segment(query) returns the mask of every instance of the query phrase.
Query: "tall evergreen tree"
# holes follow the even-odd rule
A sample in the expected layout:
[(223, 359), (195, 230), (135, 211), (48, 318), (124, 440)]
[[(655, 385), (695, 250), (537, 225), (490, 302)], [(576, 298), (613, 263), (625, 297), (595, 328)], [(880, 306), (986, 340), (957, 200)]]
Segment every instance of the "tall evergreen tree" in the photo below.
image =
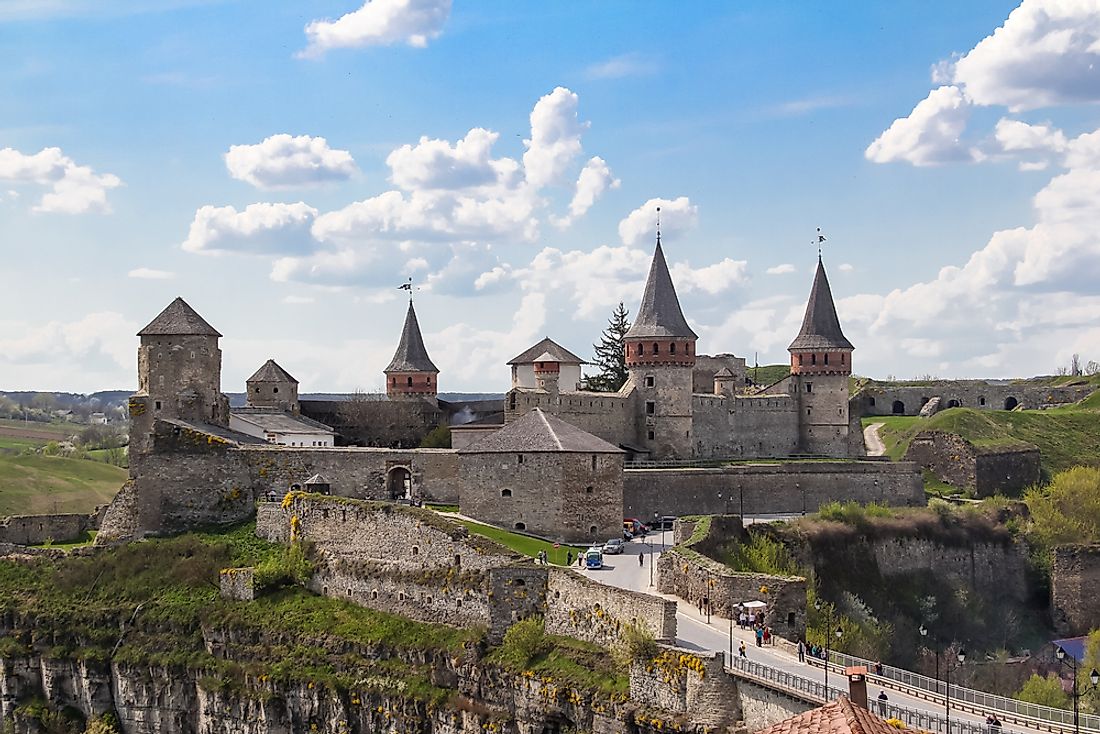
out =
[(624, 305), (621, 301), (609, 319), (608, 326), (602, 334), (600, 343), (593, 345), (595, 354), (595, 363), (599, 368), (599, 374), (587, 377), (588, 389), (602, 391), (617, 392), (626, 381), (628, 376), (625, 359), (624, 338), (631, 325)]

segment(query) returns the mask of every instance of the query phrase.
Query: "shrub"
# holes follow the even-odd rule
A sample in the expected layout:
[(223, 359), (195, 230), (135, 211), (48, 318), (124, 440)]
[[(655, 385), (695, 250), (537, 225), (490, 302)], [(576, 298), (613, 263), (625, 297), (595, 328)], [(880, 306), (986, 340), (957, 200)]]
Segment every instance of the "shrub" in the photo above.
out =
[(523, 667), (534, 661), (536, 657), (548, 649), (549, 645), (544, 628), (544, 619), (540, 616), (534, 616), (523, 620), (511, 626), (504, 635), (500, 653), (501, 658), (513, 665)]
[(291, 585), (297, 583), (305, 583), (313, 573), (313, 564), (308, 558), (308, 553), (301, 543), (296, 543), (284, 549), (282, 554), (271, 556), (262, 561), (255, 567), (254, 582), (256, 590), (275, 588)]
[(612, 657), (617, 665), (621, 668), (628, 668), (630, 664), (637, 660), (650, 660), (658, 654), (658, 648), (653, 636), (646, 628), (639, 624), (627, 623), (620, 628), (619, 636), (611, 648)]
[(1059, 708), (1068, 708), (1070, 703), (1069, 697), (1063, 689), (1061, 680), (1052, 674), (1042, 678), (1037, 673), (1032, 675), (1014, 697), (1022, 701)]
[(760, 533), (752, 533), (748, 542), (735, 545), (729, 553), (726, 563), (738, 571), (748, 571), (783, 576), (807, 575), (800, 568), (786, 545), (780, 541)]

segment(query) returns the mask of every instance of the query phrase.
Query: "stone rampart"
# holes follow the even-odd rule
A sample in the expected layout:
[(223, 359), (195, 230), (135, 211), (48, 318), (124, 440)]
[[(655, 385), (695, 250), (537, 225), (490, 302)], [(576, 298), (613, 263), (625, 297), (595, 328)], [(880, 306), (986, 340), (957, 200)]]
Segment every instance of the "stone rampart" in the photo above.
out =
[(634, 442), (637, 400), (634, 392), (612, 393), (582, 392), (568, 392), (554, 393), (543, 390), (513, 390), (506, 395), (505, 422), (511, 422), (537, 407), (615, 445)]
[(643, 706), (653, 707), (677, 714), (689, 714), (701, 724), (718, 728), (730, 726), (742, 718), (739, 701), (737, 680), (725, 673), (723, 656), (713, 653), (701, 653), (673, 647), (662, 646), (659, 653), (653, 660), (637, 661), (630, 667), (630, 699)]
[(578, 638), (606, 646), (615, 640), (623, 624), (632, 624), (644, 628), (658, 641), (673, 642), (676, 637), (676, 602), (655, 596), (612, 587), (589, 579), (569, 569), (552, 567), (549, 571), (547, 590), (545, 622), (548, 633)]
[(692, 396), (692, 437), (695, 457), (703, 459), (711, 457), (734, 458), (747, 458), (785, 456), (798, 452), (798, 405), (789, 395), (743, 396), (730, 397), (698, 394)]
[(77, 540), (87, 532), (97, 527), (98, 513), (88, 515), (71, 513), (36, 515), (13, 515), (0, 518), (0, 543), (8, 543), (16, 545), (39, 545), (51, 542), (59, 543)]
[(1054, 624), (1059, 634), (1066, 636), (1084, 635), (1100, 626), (1100, 606), (1097, 602), (1097, 590), (1100, 586), (1100, 544), (1087, 545), (1066, 545), (1056, 547), (1053, 552), (1051, 582), (1051, 605)]
[(883, 577), (924, 571), (947, 584), (979, 594), (992, 601), (999, 599), (1020, 603), (1027, 601), (1026, 559), (1020, 547), (1012, 543), (973, 542), (957, 545), (916, 537), (877, 538), (850, 550), (854, 553), (870, 553)]
[(222, 569), (220, 573), (220, 594), (223, 599), (239, 601), (253, 601), (255, 596), (254, 579), (254, 567), (240, 567)]
[(941, 431), (921, 431), (910, 443), (905, 459), (916, 463), (932, 472), (939, 480), (957, 487), (974, 489), (977, 496), (984, 497), (999, 494), (1018, 495), (1026, 488), (1038, 482), (1040, 477), (1040, 452), (1037, 447), (1027, 444), (998, 447), (978, 447), (957, 434)]
[(742, 678), (737, 678), (736, 681), (742, 716), (748, 731), (758, 731), (813, 709), (816, 705)]
[(919, 467), (911, 462), (864, 461), (816, 461), (737, 464), (714, 468), (627, 469), (624, 473), (624, 517), (650, 518), (654, 515), (798, 513), (816, 511), (821, 505), (834, 501), (874, 502), (896, 506), (919, 506), (926, 503)]
[(920, 384), (884, 383), (873, 382), (862, 387), (855, 397), (853, 408), (858, 408), (860, 415), (918, 415), (925, 403), (936, 397), (940, 398), (940, 410), (952, 407), (966, 407), (981, 410), (1009, 410), (1019, 406), (1030, 409), (1073, 403), (1086, 397), (1097, 388), (1093, 385), (1050, 386), (1027, 381), (1015, 382), (1006, 381), (962, 380), (954, 381), (940, 380)]

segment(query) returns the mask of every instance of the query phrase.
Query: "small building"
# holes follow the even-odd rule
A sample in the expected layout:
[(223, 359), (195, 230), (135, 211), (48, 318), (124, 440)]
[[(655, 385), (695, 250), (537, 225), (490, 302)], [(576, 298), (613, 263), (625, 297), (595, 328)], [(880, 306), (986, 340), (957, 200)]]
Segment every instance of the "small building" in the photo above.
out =
[(511, 368), (512, 388), (549, 389), (548, 381), (552, 380), (557, 387), (552, 391), (573, 392), (579, 390), (582, 379), (581, 366), (586, 362), (579, 357), (547, 337), (508, 362)]
[(502, 428), (459, 451), (460, 489), (460, 507), (463, 514), (497, 526), (553, 540), (572, 543), (603, 542), (622, 535), (623, 450), (550, 414), (536, 408)]
[(246, 382), (246, 399), (248, 407), (270, 408), (298, 415), (300, 411), (298, 392), (299, 382), (272, 359), (268, 359)]
[(335, 445), (333, 429), (319, 422), (306, 417), (271, 408), (233, 408), (230, 415), (230, 429), (276, 444), (295, 447), (331, 447)]

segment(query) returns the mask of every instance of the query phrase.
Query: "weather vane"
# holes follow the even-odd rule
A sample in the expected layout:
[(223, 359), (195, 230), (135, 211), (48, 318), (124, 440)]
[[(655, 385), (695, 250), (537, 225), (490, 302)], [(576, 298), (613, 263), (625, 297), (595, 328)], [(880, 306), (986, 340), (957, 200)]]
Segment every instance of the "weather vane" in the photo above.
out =
[(658, 205), (656, 208), (656, 227), (657, 243), (659, 246), (661, 237), (660, 224), (660, 213), (661, 209)]
[(408, 291), (410, 303), (413, 299), (413, 294), (414, 290), (413, 281), (412, 277), (410, 276), (407, 281), (398, 287), (398, 289)]
[(819, 257), (819, 261), (822, 256), (822, 244), (827, 240), (826, 236), (822, 232), (820, 227), (818, 227), (817, 230), (816, 238), (814, 242), (817, 247)]

